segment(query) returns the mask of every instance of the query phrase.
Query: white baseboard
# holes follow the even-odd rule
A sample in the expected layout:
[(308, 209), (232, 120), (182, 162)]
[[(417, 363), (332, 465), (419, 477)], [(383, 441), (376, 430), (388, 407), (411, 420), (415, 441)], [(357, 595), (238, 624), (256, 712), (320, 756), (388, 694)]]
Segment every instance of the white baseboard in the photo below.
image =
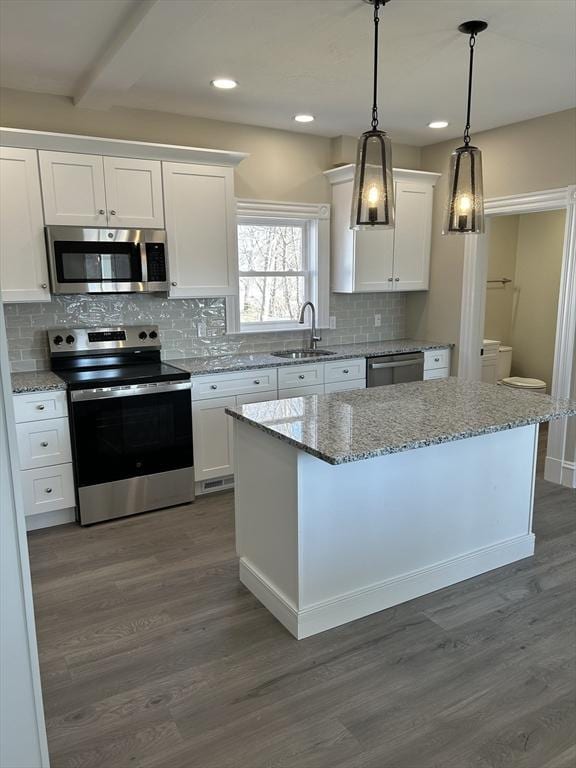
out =
[(547, 456), (545, 463), (545, 471), (544, 476), (547, 481), (562, 485), (569, 488), (576, 488), (576, 463), (565, 461)]
[(298, 610), (296, 606), (281, 592), (256, 568), (243, 557), (240, 561), (240, 580), (277, 619), (298, 639), (304, 638), (438, 590), (532, 555), (534, 551), (534, 535), (530, 533), (483, 548), (406, 574), (402, 574), (386, 580)]
[(75, 522), (76, 518), (76, 512), (75, 508), (65, 508), (67, 509), (49, 511), (27, 516), (25, 517), (27, 531), (31, 531), (54, 526)]

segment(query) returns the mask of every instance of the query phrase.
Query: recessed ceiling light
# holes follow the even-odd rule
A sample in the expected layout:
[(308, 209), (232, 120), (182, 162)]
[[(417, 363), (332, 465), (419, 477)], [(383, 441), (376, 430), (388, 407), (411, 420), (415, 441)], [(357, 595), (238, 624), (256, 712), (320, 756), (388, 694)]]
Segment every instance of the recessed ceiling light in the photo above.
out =
[(226, 89), (224, 90), (232, 89), (236, 88), (238, 84), (235, 80), (227, 78), (218, 78), (211, 81), (211, 85), (216, 88), (221, 89)]
[(440, 129), (445, 128), (450, 124), (446, 121), (440, 120), (438, 121), (433, 121), (428, 124), (428, 127), (434, 129)]
[(297, 122), (304, 123), (312, 122), (315, 119), (313, 115), (307, 114), (297, 114), (299, 115), (295, 115), (293, 119)]

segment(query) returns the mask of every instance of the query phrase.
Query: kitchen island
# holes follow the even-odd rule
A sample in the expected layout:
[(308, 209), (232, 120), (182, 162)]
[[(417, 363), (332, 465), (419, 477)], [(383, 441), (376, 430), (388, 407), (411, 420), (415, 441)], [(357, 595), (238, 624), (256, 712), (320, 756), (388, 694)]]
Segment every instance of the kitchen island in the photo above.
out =
[(236, 544), (242, 582), (296, 638), (304, 638), (534, 554), (532, 516), (538, 429), (538, 423), (576, 413), (576, 404), (488, 384), (446, 379), (243, 405), (226, 411), (234, 419), (236, 468)]

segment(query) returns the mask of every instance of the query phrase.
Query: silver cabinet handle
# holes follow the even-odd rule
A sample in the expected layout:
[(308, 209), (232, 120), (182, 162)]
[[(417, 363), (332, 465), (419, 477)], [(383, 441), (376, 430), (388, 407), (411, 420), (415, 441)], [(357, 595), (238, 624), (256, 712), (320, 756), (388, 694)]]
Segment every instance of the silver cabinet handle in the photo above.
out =
[(394, 279), (396, 282), (400, 281), (400, 278), (399, 277), (395, 277)]
[(440, 358), (439, 357), (435, 357), (434, 360), (435, 362), (439, 362), (440, 360)]
[(49, 443), (47, 441), (43, 441), (40, 443), (41, 447), (48, 447)]
[(392, 282), (393, 280), (392, 276), (391, 278), (390, 276), (388, 279), (388, 282)]
[(45, 405), (43, 404), (38, 404), (36, 407), (37, 409), (42, 411), (43, 410), (45, 409)]
[(349, 369), (343, 369), (343, 373), (346, 374), (350, 373), (349, 372)]
[(103, 209), (99, 209), (98, 212), (99, 215), (103, 215), (105, 214), (105, 210)]
[(177, 282), (176, 281), (172, 281), (171, 284), (173, 286), (177, 286)]
[(41, 286), (42, 289), (47, 289), (48, 286), (47, 283), (42, 283)]
[(216, 390), (217, 389), (217, 385), (216, 384), (212, 384), (211, 386), (210, 384), (210, 388), (213, 390)]
[(255, 385), (258, 385), (262, 382), (258, 379), (255, 379), (254, 382)]
[(47, 488), (46, 487), (45, 492), (48, 494), (52, 493), (52, 488)]
[(110, 215), (114, 216), (115, 214), (116, 216), (116, 211), (114, 210), (110, 210)]
[(305, 375), (303, 374), (301, 374), (297, 377), (301, 380), (304, 380), (305, 379)]

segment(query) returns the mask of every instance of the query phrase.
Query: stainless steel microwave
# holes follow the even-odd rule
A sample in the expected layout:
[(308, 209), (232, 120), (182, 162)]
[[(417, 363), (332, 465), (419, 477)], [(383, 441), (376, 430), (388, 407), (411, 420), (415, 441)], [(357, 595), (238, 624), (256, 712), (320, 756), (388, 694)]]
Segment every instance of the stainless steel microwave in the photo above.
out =
[(158, 292), (167, 291), (169, 286), (169, 274), (166, 247), (166, 234), (164, 230), (138, 229), (83, 228), (66, 226), (49, 226), (45, 228), (52, 294), (76, 294), (134, 292)]

